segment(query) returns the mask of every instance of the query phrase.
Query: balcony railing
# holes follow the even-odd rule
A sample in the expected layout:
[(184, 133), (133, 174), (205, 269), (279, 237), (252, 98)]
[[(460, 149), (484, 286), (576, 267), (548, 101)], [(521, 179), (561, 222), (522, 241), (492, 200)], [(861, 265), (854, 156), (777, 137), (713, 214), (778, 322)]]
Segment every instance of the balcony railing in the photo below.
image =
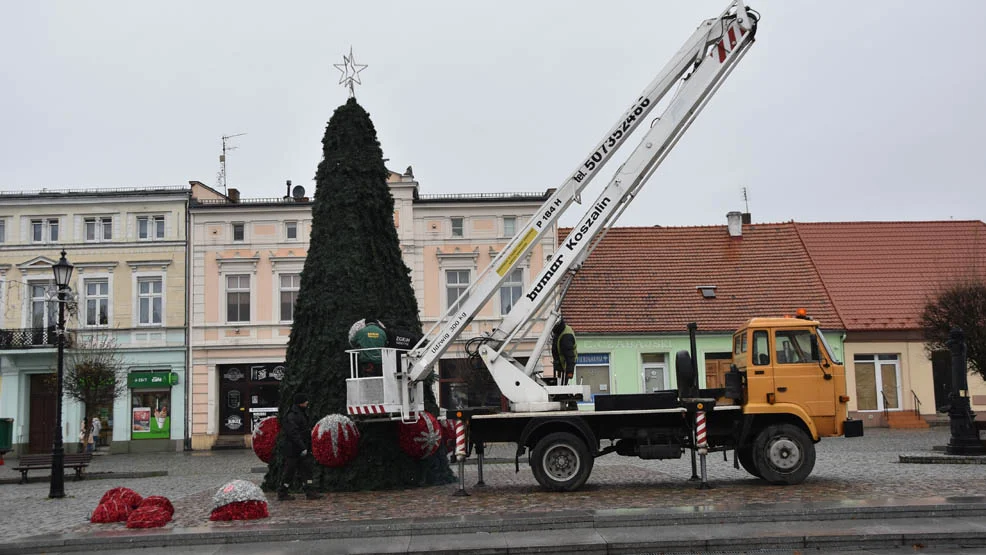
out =
[(42, 347), (51, 347), (57, 345), (57, 335), (55, 326), (45, 328), (3, 329), (0, 329), (0, 350), (20, 349)]

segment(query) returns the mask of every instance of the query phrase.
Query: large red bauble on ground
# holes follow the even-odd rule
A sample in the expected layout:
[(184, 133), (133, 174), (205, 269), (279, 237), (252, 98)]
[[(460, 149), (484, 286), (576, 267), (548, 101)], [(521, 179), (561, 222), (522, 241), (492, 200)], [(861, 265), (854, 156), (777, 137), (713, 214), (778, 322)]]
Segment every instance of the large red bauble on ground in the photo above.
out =
[(271, 416), (261, 420), (257, 427), (254, 430), (252, 436), (252, 446), (255, 453), (264, 463), (269, 463), (273, 457), (273, 453), (280, 430), (279, 422), (276, 416)]

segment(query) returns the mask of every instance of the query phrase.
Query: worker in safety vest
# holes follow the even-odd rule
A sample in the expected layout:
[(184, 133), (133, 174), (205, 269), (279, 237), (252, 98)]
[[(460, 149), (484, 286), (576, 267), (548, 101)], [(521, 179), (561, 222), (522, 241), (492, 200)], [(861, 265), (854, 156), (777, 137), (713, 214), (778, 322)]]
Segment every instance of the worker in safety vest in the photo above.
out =
[(573, 379), (577, 360), (577, 346), (574, 332), (561, 317), (552, 329), (552, 353), (554, 373), (559, 385), (566, 385)]
[(358, 349), (368, 349), (359, 353), (360, 377), (382, 376), (382, 364), (381, 349), (387, 346), (388, 339), (387, 334), (382, 324), (374, 319), (367, 318), (354, 323), (349, 332), (349, 339), (352, 347)]

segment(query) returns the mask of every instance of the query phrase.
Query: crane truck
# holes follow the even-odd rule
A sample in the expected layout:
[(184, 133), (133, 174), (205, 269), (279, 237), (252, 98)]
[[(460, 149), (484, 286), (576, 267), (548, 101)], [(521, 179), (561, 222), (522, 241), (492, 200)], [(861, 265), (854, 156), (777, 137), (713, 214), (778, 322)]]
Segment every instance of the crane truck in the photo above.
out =
[[(409, 349), (381, 348), (382, 375), (361, 376), (359, 348), (350, 351), (351, 370), (347, 385), (347, 411), (354, 419), (414, 422), (424, 407), (424, 379), (496, 291), (511, 270), (573, 204), (582, 204), (581, 193), (643, 122), (651, 121), (639, 142), (499, 325), (480, 337), (477, 352), (504, 397), (509, 400), (509, 410), (481, 408), (456, 410), (454, 418), (462, 421), (469, 447), (475, 447), (481, 465), (484, 445), (493, 441), (517, 444), (517, 461), (527, 451), (534, 476), (546, 490), (568, 491), (580, 488), (590, 475), (594, 459), (608, 453), (651, 459), (679, 459), (687, 448), (700, 453), (734, 450), (734, 463), (771, 483), (792, 484), (805, 480), (814, 466), (814, 445), (821, 437), (862, 434), (858, 421), (848, 421), (845, 369), (833, 354), (816, 321), (798, 318), (752, 319), (734, 335), (733, 364), (722, 389), (699, 389), (692, 355), (685, 350), (676, 354), (677, 391), (597, 396), (593, 410), (578, 410), (577, 402), (590, 400), (590, 386), (576, 384), (552, 385), (539, 374), (541, 355), (558, 318), (557, 303), (577, 270), (753, 44), (760, 15), (741, 0), (732, 0), (720, 16), (705, 20), (596, 145), (450, 309)], [(534, 332), (538, 321), (544, 324), (525, 364), (515, 355), (520, 339)], [(668, 101), (659, 117), (649, 120), (651, 111), (664, 99)]]

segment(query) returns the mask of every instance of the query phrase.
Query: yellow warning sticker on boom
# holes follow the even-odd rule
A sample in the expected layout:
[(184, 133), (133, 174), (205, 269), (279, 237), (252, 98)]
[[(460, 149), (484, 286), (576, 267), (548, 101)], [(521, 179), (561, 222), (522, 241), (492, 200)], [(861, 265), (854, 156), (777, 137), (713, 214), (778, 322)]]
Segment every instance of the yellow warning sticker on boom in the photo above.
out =
[(519, 243), (510, 253), (502, 264), (496, 270), (499, 276), (503, 277), (507, 274), (526, 249), (534, 239), (537, 234), (535, 230), (531, 228), (525, 234)]

